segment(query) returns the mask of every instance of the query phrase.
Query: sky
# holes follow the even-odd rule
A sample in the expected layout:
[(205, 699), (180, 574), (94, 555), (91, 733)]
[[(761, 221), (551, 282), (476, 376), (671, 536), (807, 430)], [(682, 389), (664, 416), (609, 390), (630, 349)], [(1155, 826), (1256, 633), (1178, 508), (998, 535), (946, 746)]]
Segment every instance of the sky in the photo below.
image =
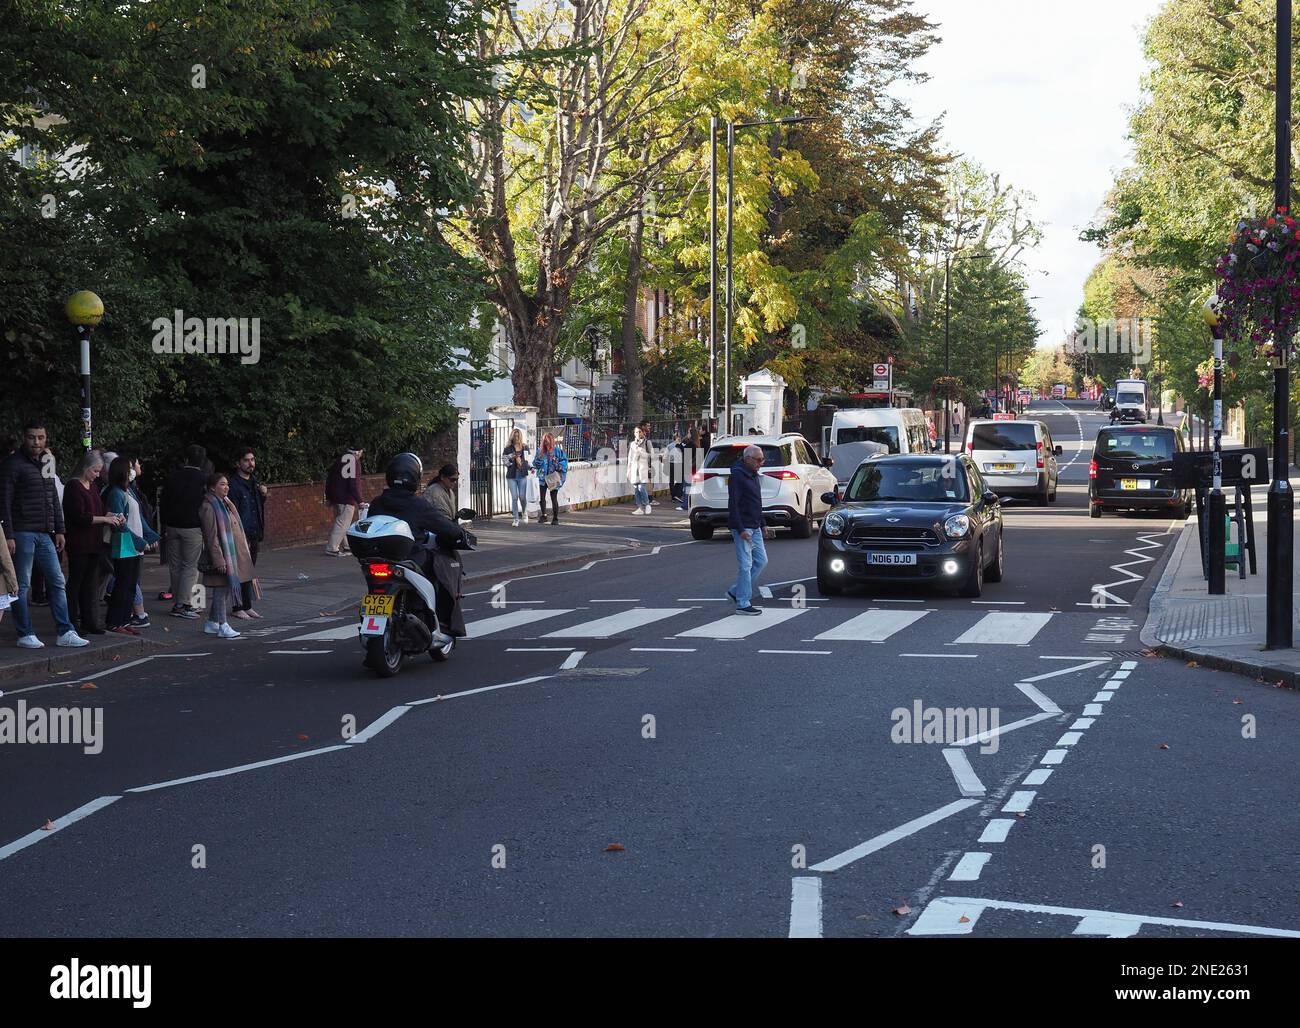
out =
[(944, 115), (943, 144), (1035, 196), (1034, 213), (1044, 235), (1041, 245), (1024, 256), (1033, 303), (1043, 328), (1039, 346), (1059, 345), (1081, 302), (1084, 282), (1101, 255), (1095, 244), (1079, 242), (1078, 233), (1094, 219), (1118, 170), (1129, 164), (1128, 112), (1140, 99), (1143, 29), (1164, 0), (1091, 0), (1081, 3), (1058, 0), (915, 0), (914, 9), (938, 24), (942, 40), (918, 65), (931, 76), (929, 82), (899, 88), (921, 121)]

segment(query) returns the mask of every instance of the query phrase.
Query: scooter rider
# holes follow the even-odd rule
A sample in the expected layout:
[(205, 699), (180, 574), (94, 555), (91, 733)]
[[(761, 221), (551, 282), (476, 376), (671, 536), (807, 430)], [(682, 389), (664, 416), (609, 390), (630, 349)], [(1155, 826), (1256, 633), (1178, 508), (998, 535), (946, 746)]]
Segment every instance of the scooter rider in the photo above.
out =
[[(401, 453), (392, 458), (385, 469), (387, 488), (370, 503), (369, 516), (386, 515), (398, 518), (406, 522), (419, 541), (426, 532), (434, 534), (436, 548), (416, 542), (423, 552), (420, 563), (427, 576), (437, 584), (439, 596), (437, 615), (444, 630), (462, 638), (466, 632), (459, 604), (460, 592), (459, 560), (445, 558), (463, 539), (464, 532), (461, 526), (445, 517), (429, 503), (417, 495), (422, 486), (423, 466), (418, 456), (411, 453)], [(453, 560), (456, 568), (447, 567)]]

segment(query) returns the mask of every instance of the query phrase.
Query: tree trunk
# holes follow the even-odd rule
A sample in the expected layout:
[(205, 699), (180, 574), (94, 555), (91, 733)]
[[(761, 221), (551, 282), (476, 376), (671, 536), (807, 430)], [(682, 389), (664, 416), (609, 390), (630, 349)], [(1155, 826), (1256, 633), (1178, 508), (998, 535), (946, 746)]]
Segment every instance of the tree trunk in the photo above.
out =
[(538, 419), (550, 419), (556, 417), (557, 403), (557, 390), (554, 379), (554, 355), (561, 323), (557, 317), (538, 324), (536, 318), (526, 321), (505, 310), (508, 338), (514, 354), (512, 378), (514, 389), (514, 404), (538, 407)]
[(621, 324), (621, 341), (624, 360), (624, 381), (627, 399), (627, 420), (631, 423), (639, 422), (644, 414), (644, 376), (641, 363), (641, 348), (636, 326), (637, 302), (640, 291), (644, 222), (643, 214), (638, 210), (632, 217), (629, 228), (629, 244), (628, 259)]

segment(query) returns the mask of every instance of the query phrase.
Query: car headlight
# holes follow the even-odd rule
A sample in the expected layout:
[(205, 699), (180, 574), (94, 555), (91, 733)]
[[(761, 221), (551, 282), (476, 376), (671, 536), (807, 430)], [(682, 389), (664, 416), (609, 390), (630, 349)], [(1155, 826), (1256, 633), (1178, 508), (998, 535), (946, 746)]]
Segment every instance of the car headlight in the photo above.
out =
[(970, 534), (971, 526), (969, 517), (963, 514), (959, 514), (951, 517), (944, 522), (944, 533), (950, 538), (964, 538)]
[(829, 513), (823, 521), (822, 530), (827, 536), (836, 537), (842, 535), (845, 527), (845, 520), (842, 515), (835, 513)]

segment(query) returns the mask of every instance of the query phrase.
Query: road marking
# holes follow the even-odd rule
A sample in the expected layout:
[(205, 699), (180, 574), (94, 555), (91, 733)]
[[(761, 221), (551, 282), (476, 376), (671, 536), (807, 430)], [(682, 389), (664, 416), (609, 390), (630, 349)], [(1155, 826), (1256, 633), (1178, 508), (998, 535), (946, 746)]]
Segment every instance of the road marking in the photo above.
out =
[(330, 654), (334, 650), (315, 650), (301, 649), (299, 650), (278, 650), (266, 651), (271, 655), (291, 655), (314, 654)]
[(1038, 768), (1030, 772), (1024, 779), (1021, 784), (1029, 786), (1037, 786), (1045, 783), (1053, 772), (1052, 769), (1042, 768)]
[(952, 772), (960, 793), (964, 797), (985, 796), (986, 788), (976, 774), (963, 750), (959, 748), (943, 748), (942, 753)]
[(350, 622), (341, 626), (286, 638), (284, 642), (312, 642), (339, 641), (358, 638), (360, 626), (359, 622)]
[(727, 597), (697, 597), (695, 598), (678, 598), (676, 602), (687, 603), (716, 602), (733, 602)]
[(1016, 687), (1043, 711), (1052, 714), (1058, 714), (1062, 712), (1058, 705), (1032, 685), (1027, 682), (1017, 682)]
[(547, 633), (541, 638), (608, 638), (624, 633), (631, 632), (646, 625), (685, 613), (694, 608), (637, 608), (589, 621), (564, 629)]
[(1045, 753), (1040, 763), (1047, 765), (1059, 765), (1064, 759), (1069, 750), (1063, 749), (1051, 749)]
[(954, 641), (954, 645), (969, 644), (1002, 645), (1024, 645), (1030, 643), (1052, 617), (1052, 613), (990, 612)]
[(1109, 681), (1103, 686), (1103, 690), (1107, 690), (1112, 691), (1118, 689), (1123, 683), (1121, 682)]
[(563, 652), (567, 653), (572, 651), (574, 647), (530, 647), (526, 648), (520, 647), (508, 647), (505, 652)]
[(1071, 730), (1080, 730), (1090, 728), (1094, 723), (1094, 719), (1090, 717), (1080, 717), (1070, 726)]
[(999, 600), (991, 601), (974, 600), (970, 601), (972, 605), (992, 605), (996, 606), (1015, 605), (1025, 605), (1027, 601), (1019, 601)]
[(977, 799), (964, 799), (953, 802), (877, 836), (815, 865), (810, 869), (819, 872), (831, 872), (836, 871), (866, 856), (978, 803)]
[(792, 882), (789, 938), (820, 938), (822, 934), (822, 902), (821, 891), (822, 879), (814, 877), (794, 877)]
[(539, 682), (556, 676), (553, 675), (541, 675), (505, 683), (452, 693), (439, 695), (407, 702), (406, 706), (413, 706), (459, 698), (521, 685)]
[(1130, 671), (1137, 668), (1137, 661), (1126, 661), (1121, 663), (1121, 670)]
[(1088, 660), (1083, 664), (1040, 675), (1025, 678), (1023, 681), (1028, 682), (1036, 682), (1051, 678), (1074, 673), (1092, 668), (1109, 662), (1109, 658)]
[(1001, 808), (1003, 813), (1019, 813), (1027, 811), (1035, 798), (1036, 792), (1032, 790), (1016, 790), (1006, 804)]
[(791, 585), (814, 580), (816, 576), (815, 575), (791, 580), (767, 583), (770, 588), (775, 588), (786, 585)]
[(923, 603), (927, 601), (916, 599), (907, 599), (873, 598), (870, 602), (877, 603), (885, 602), (888, 603)]
[(714, 622), (676, 634), (678, 638), (742, 639), (807, 613), (807, 608), (797, 609), (783, 609), (767, 607), (761, 616), (734, 614)]
[(953, 747), (962, 747), (978, 743), (985, 744), (998, 736), (1056, 716), (1055, 714), (1043, 712), (1006, 725), (1001, 725), (997, 728), (990, 731), (971, 736), (953, 743)]
[(1121, 933), (1111, 937), (1126, 937), (1135, 933), (1133, 926), (1154, 925), (1190, 930), (1204, 930), (1287, 938), (1300, 938), (1300, 931), (1257, 926), (1196, 920), (1186, 920), (1157, 916), (1022, 903), (984, 898), (942, 896), (932, 899), (906, 934), (913, 935), (970, 935), (986, 909), (997, 909), (1080, 918), (1087, 921), (1093, 927), (1109, 926)]
[(589, 603), (632, 603), (634, 604), (642, 602), (638, 599), (591, 599)]
[(818, 641), (849, 641), (882, 642), (928, 615), (929, 611), (885, 610), (868, 610), (814, 637)]
[(411, 709), (409, 705), (400, 705), (390, 709), (370, 724), (363, 730), (347, 740), (349, 744), (365, 743), (388, 727)]
[(1109, 701), (1115, 693), (1106, 691), (1102, 691), (1093, 697), (1093, 703), (1099, 703)]
[(0, 861), (15, 853), (57, 833), (67, 827), (105, 807), (121, 798), (118, 794), (97, 798), (54, 820), (52, 829), (37, 829), (0, 848)]
[(519, 610), (471, 622), (466, 626), (468, 638), (475, 639), (510, 630), (539, 621), (572, 613), (572, 608), (560, 608), (549, 610)]
[(697, 648), (667, 648), (645, 647), (631, 647), (629, 652), (647, 652), (670, 653), (692, 653), (697, 652)]
[(586, 651), (574, 650), (564, 661), (560, 666), (560, 670), (567, 670), (575, 668), (586, 655)]
[(1016, 823), (1016, 819), (994, 819), (989, 821), (978, 841), (982, 844), (989, 843), (1000, 843), (1005, 841), (1010, 830)]
[(902, 657), (926, 658), (965, 659), (976, 659), (978, 654), (949, 654), (927, 653), (902, 653), (898, 655)]
[(1074, 731), (1068, 731), (1060, 737), (1054, 746), (1061, 747), (1066, 747), (1076, 745), (1082, 737), (1082, 732)]
[(789, 655), (832, 655), (833, 651), (809, 650), (781, 650), (759, 649), (758, 654)]
[(204, 773), (128, 789), (127, 793), (140, 793), (227, 776), (291, 761), (319, 756), (331, 752), (347, 749), (346, 743), (287, 755), (279, 757)]
[(1083, 713), (1085, 716), (1092, 717), (1098, 716), (1102, 714), (1105, 709), (1099, 704), (1092, 703), (1085, 706)]
[(1116, 680), (1125, 680), (1130, 676), (1131, 672), (1130, 670), (1121, 669), (1111, 673), (1111, 679)]
[(948, 881), (971, 881), (978, 880), (985, 865), (991, 857), (992, 853), (982, 852), (966, 852), (948, 877)]
[[(1091, 661), (1098, 659), (1090, 656), (1072, 656), (1040, 655), (1038, 659), (1051, 660), (1068, 660)], [(1100, 662), (1107, 662), (1112, 658), (1102, 658)]]
[(760, 596), (766, 599), (772, 599), (773, 596), (771, 587), (764, 585), (758, 587)]

